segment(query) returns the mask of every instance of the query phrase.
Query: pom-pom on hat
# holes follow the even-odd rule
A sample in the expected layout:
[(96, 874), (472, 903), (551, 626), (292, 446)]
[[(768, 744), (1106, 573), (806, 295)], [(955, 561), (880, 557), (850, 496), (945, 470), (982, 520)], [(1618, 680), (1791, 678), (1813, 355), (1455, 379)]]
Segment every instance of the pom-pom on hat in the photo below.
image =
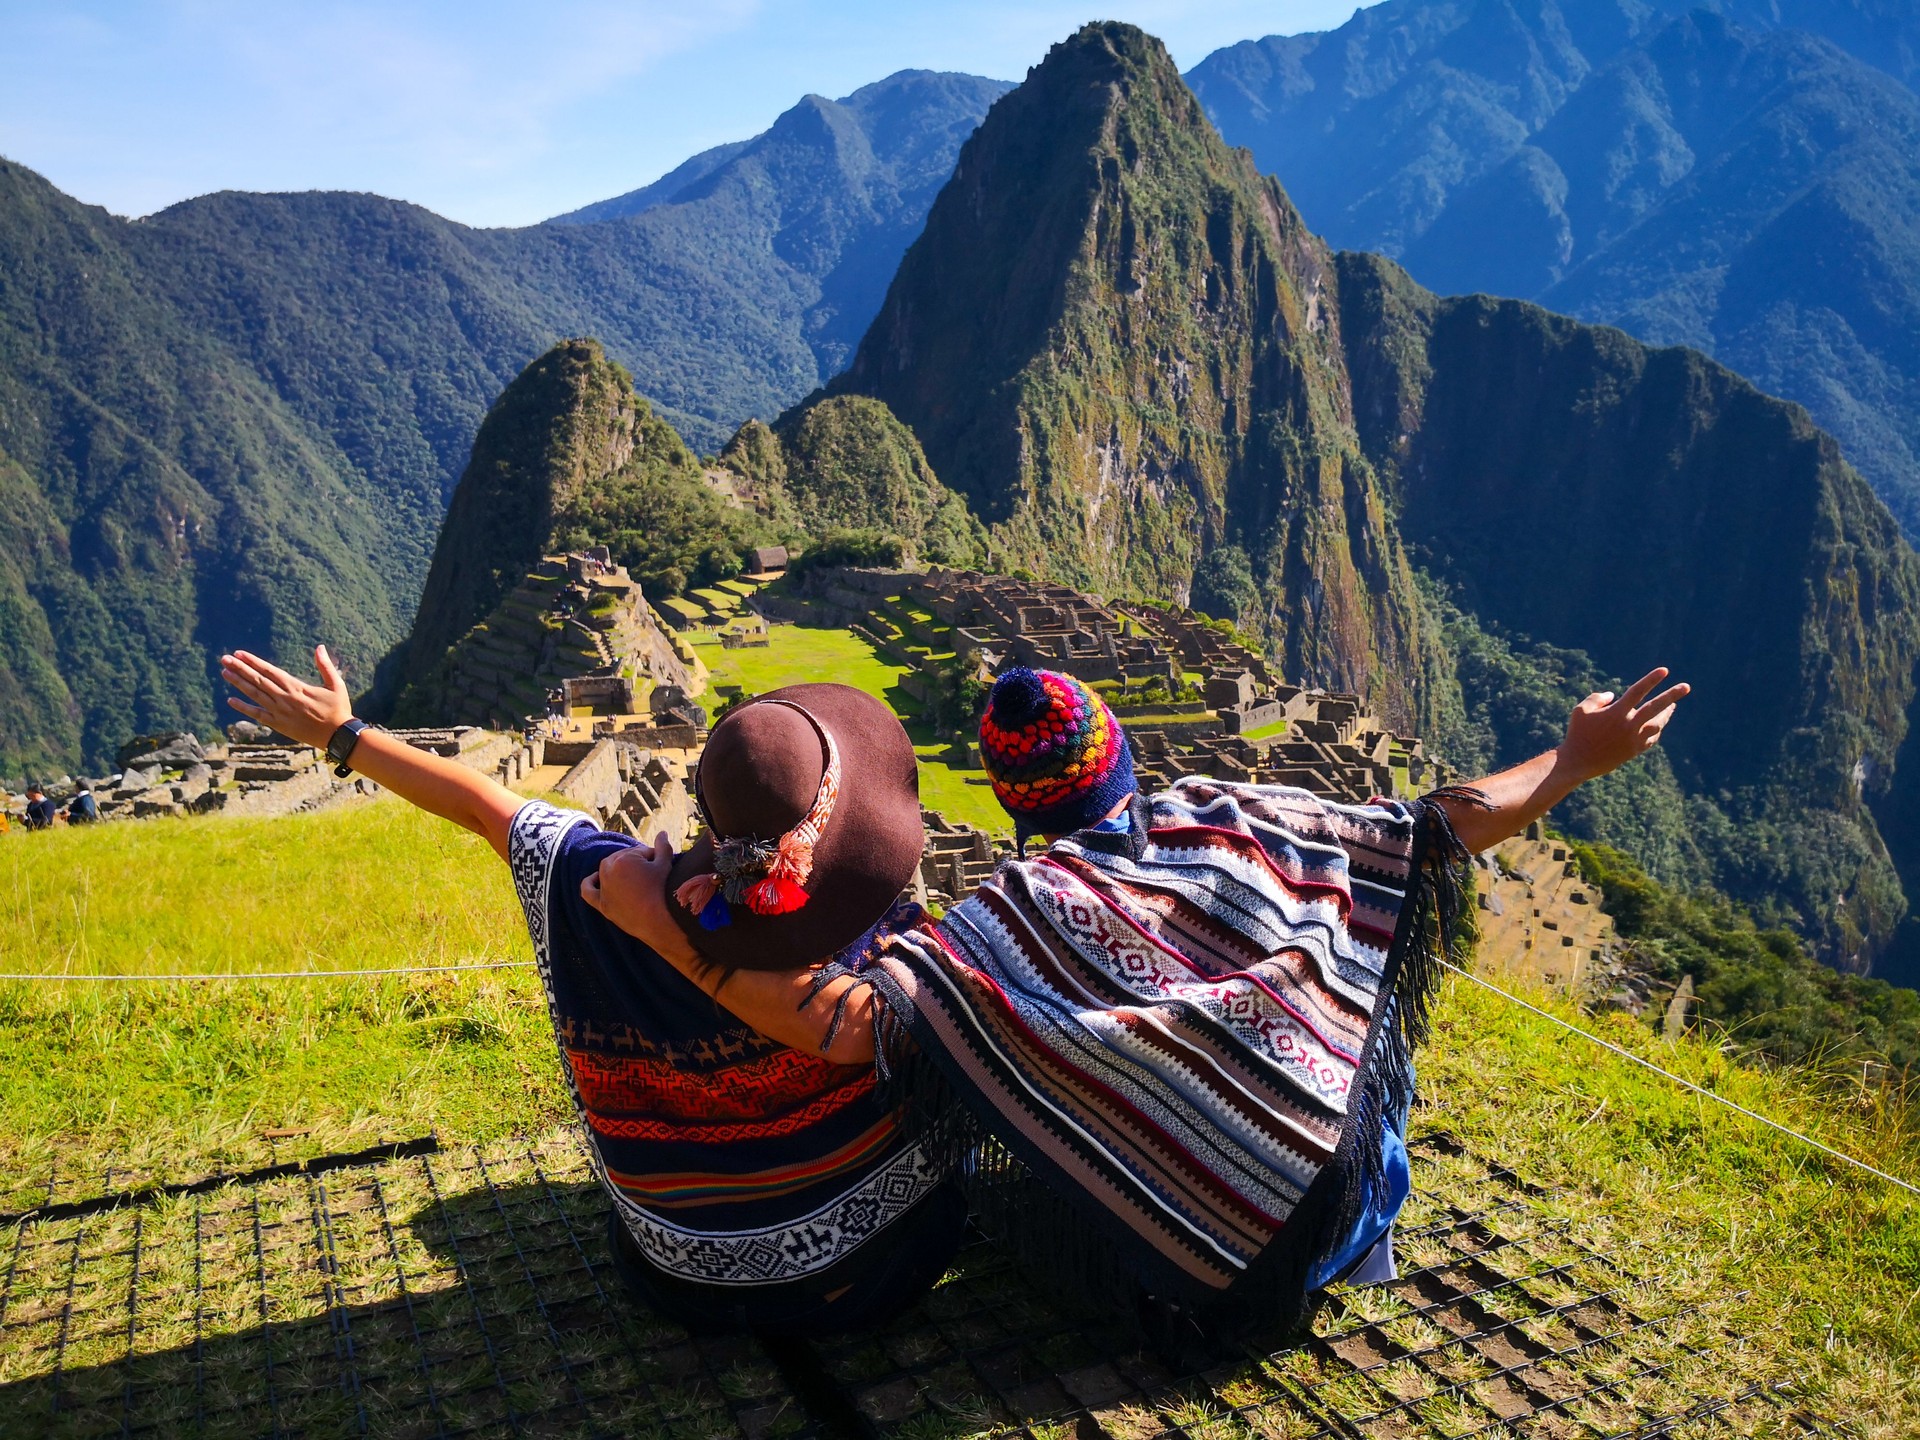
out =
[(981, 759), (997, 798), (1012, 817), (1020, 840), (1037, 833), (1064, 834), (1097, 823), (1133, 792), (1136, 783), (1130, 746), (1112, 711), (1101, 698), (1072, 676), (1015, 666), (997, 677), (979, 728)]

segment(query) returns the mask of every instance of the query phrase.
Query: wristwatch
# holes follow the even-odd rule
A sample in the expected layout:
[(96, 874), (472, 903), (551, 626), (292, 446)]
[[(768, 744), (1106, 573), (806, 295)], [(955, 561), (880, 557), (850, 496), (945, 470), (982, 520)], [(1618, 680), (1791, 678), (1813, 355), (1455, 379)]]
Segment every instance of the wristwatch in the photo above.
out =
[(356, 746), (360, 733), (368, 728), (366, 722), (356, 718), (350, 718), (336, 729), (327, 744), (325, 752), (327, 760), (333, 763), (336, 777), (344, 779), (351, 774), (350, 758)]

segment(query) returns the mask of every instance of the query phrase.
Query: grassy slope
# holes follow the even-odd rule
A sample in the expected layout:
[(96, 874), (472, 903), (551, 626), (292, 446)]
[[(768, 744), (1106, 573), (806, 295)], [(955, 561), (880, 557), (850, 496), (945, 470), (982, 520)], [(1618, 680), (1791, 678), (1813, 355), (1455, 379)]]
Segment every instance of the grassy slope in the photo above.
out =
[(531, 959), (531, 951), (507, 872), (478, 837), (398, 803), (380, 803), (273, 820), (212, 818), (127, 824), (8, 837), (0, 852), (0, 969), (7, 972), (150, 973), (365, 968)]
[[(1566, 1188), (1555, 1201), (1596, 1245), (1658, 1280), (1676, 1301), (1702, 1300), (1767, 1352), (1784, 1358), (1818, 1397), (1815, 1407), (1876, 1437), (1920, 1434), (1920, 1321), (1914, 1302), (1920, 1283), (1920, 1201), (1671, 1085), (1464, 981), (1450, 981), (1440, 1003), (1436, 1036), (1422, 1059), (1423, 1119), (1452, 1129), (1476, 1149), (1501, 1157), (1530, 1179)], [(1881, 1103), (1873, 1092), (1838, 1098), (1801, 1072), (1772, 1072), (1739, 1066), (1710, 1044), (1656, 1040), (1623, 1016), (1578, 1022), (1727, 1098), (1906, 1176), (1920, 1176), (1920, 1141), (1913, 1111)]]
[[(1825, 1413), (1859, 1418), (1865, 1434), (1912, 1434), (1920, 1419), (1912, 1359), (1920, 1352), (1920, 1206), (1896, 1192), (1680, 1091), (1463, 982), (1450, 983), (1438, 1006), (1437, 1034), (1423, 1057), (1421, 1127), (1444, 1126), (1533, 1179), (1564, 1187), (1552, 1203), (1589, 1239), (1656, 1280), (1676, 1304), (1698, 1297), (1813, 1386)], [(284, 1144), (309, 1153), (436, 1129), (449, 1141), (541, 1128), (566, 1110), (538, 992), (527, 971), (473, 977), (106, 988), (53, 985), (0, 987), (0, 1168), (9, 1197), (23, 1201), (56, 1154), (127, 1172), (183, 1176), (260, 1157), (263, 1129), (302, 1126), (311, 1132)], [(142, 874), (154, 908), (198, 907), (207, 933), (187, 955), (217, 952), (221, 934), (251, 930), (248, 963), (283, 966), (315, 953), (302, 936), (325, 910), (384, 940), (365, 957), (439, 963), (459, 949), (448, 937), (498, 925), (496, 953), (523, 953), (499, 867), (457, 836), (445, 843), (396, 804), (378, 804), (292, 822), (163, 822), (0, 841), (9, 875), (39, 885), (61, 872)], [(1803, 1074), (1742, 1068), (1695, 1040), (1666, 1043), (1622, 1019), (1584, 1022), (1716, 1091), (1904, 1173), (1920, 1174), (1920, 1143), (1908, 1115), (1861, 1095), (1838, 1103)], [(4, 929), (0, 957), (11, 971), (35, 952), (19, 927)], [(241, 910), (203, 899), (209, 875), (252, 897)], [(361, 876), (337, 903), (310, 876)], [(111, 949), (96, 931), (89, 953), (143, 961), (150, 952)], [(96, 905), (87, 920), (104, 930), (110, 913)], [(115, 931), (138, 924), (124, 911), (110, 922)], [(51, 934), (44, 904), (34, 922)]]

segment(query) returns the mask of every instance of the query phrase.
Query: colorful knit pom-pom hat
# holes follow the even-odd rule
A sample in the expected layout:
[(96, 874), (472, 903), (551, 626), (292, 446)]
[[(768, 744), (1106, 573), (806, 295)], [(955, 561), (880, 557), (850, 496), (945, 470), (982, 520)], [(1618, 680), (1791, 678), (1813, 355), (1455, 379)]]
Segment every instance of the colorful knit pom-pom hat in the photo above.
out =
[(997, 677), (979, 728), (981, 759), (997, 798), (1012, 817), (1021, 843), (1031, 834), (1066, 834), (1099, 822), (1136, 788), (1133, 759), (1125, 734), (1105, 701), (1076, 679), (1061, 673), (1014, 667)]

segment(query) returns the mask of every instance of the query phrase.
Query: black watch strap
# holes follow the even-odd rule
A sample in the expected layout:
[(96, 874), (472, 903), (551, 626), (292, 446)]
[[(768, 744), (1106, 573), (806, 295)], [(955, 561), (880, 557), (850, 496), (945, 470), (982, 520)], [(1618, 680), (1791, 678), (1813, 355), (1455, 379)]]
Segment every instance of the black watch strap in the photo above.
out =
[(360, 733), (367, 728), (367, 723), (356, 718), (350, 718), (336, 729), (325, 748), (326, 759), (334, 764), (334, 774), (339, 778), (347, 778), (351, 773), (350, 758), (356, 746)]

